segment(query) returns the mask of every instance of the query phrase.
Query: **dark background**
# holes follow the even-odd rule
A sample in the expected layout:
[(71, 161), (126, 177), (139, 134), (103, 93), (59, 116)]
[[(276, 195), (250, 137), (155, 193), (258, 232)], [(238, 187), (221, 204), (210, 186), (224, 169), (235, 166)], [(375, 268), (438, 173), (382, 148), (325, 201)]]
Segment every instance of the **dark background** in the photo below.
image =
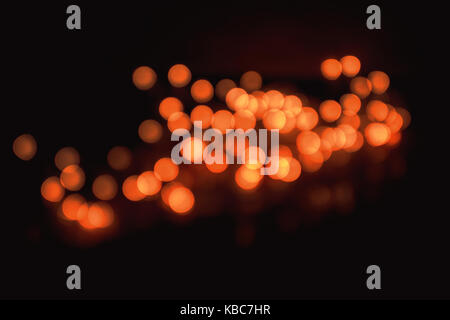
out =
[[(441, 46), (445, 32), (441, 15), (444, 9), (437, 4), (427, 3), (416, 7), (412, 2), (378, 3), (382, 10), (382, 30), (369, 31), (365, 26), (367, 3), (325, 3), (321, 1), (291, 3), (232, 2), (146, 3), (78, 3), (82, 10), (82, 31), (68, 31), (65, 25), (67, 3), (2, 6), (3, 126), (5, 141), (3, 170), (5, 175), (1, 211), (0, 298), (263, 298), (282, 299), (307, 298), (450, 298), (448, 247), (449, 210), (444, 206), (446, 186), (440, 186), (444, 176), (443, 154), (445, 138), (436, 122), (444, 117), (442, 102), (435, 103), (445, 84), (440, 76), (445, 76), (446, 58)], [(65, 145), (75, 146), (94, 170), (103, 166), (105, 153), (114, 145), (123, 144), (132, 147), (138, 144), (136, 129), (141, 120), (153, 114), (143, 107), (147, 97), (133, 87), (129, 77), (136, 66), (147, 64), (154, 68), (162, 82), (169, 67), (177, 62), (189, 65), (194, 78), (203, 76), (214, 81), (227, 76), (236, 80), (247, 70), (258, 70), (265, 80), (288, 79), (304, 85), (305, 91), (320, 95), (329, 90), (320, 79), (319, 65), (324, 58), (354, 54), (363, 62), (363, 75), (377, 68), (391, 74), (391, 83), (402, 95), (413, 119), (408, 131), (407, 174), (403, 179), (385, 183), (380, 198), (374, 203), (359, 202), (355, 212), (348, 216), (329, 219), (312, 227), (301, 228), (293, 233), (281, 233), (274, 225), (276, 207), (259, 214), (256, 240), (250, 248), (237, 248), (234, 237), (235, 221), (229, 215), (197, 220), (181, 226), (165, 221), (150, 228), (129, 233), (88, 249), (69, 245), (61, 238), (40, 197), (39, 190), (42, 179), (55, 172), (51, 165), (54, 153)], [(39, 150), (35, 159), (24, 164), (11, 153), (12, 140), (23, 132), (30, 132), (37, 138)], [(65, 268), (72, 263), (82, 268), (82, 291), (67, 291)], [(365, 268), (371, 264), (380, 265), (382, 272), (382, 291), (367, 291)]]

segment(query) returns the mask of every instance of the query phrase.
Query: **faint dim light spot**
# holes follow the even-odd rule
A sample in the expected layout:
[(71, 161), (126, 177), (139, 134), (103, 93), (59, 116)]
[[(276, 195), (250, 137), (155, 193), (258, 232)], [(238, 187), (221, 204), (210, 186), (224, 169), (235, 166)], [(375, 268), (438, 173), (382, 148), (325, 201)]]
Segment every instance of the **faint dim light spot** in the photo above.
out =
[(301, 162), (303, 171), (310, 172), (310, 173), (318, 171), (322, 166), (324, 161), (322, 153), (319, 151), (316, 152), (308, 155), (309, 154), (301, 154), (300, 157)]
[(189, 116), (183, 112), (174, 112), (169, 118), (167, 123), (168, 127), (171, 132), (175, 131), (177, 129), (183, 129), (190, 130), (192, 125)]
[(64, 188), (62, 187), (58, 178), (54, 176), (48, 178), (42, 183), (41, 188), (41, 193), (42, 197), (48, 201), (53, 202), (57, 202), (61, 201), (64, 196), (65, 192)]
[(132, 75), (132, 79), (135, 86), (140, 90), (147, 90), (153, 87), (157, 80), (157, 76), (155, 72), (152, 68), (146, 66), (142, 66), (135, 69)]
[(137, 186), (140, 192), (148, 196), (152, 196), (158, 193), (161, 189), (162, 185), (161, 181), (157, 178), (153, 171), (146, 171), (139, 175), (139, 176), (137, 180)]
[(410, 125), (411, 121), (411, 116), (408, 110), (404, 109), (406, 108), (398, 107), (400, 108), (396, 108), (397, 113), (402, 117), (403, 121), (402, 129), (405, 129)]
[(366, 98), (370, 94), (372, 89), (372, 85), (370, 81), (367, 78), (359, 76), (360, 77), (353, 78), (350, 83), (350, 88), (353, 93), (357, 95), (362, 99)]
[(173, 87), (179, 88), (184, 87), (190, 82), (191, 78), (191, 71), (185, 65), (181, 64), (176, 64), (169, 69), (168, 75), (168, 79), (170, 83)]
[(61, 173), (60, 176), (60, 182), (62, 186), (68, 190), (73, 191), (77, 191), (81, 189), (84, 185), (85, 181), (85, 175), (83, 170), (77, 165), (70, 165), (66, 167), (65, 167)]
[(35, 156), (37, 149), (37, 144), (33, 136), (29, 134), (23, 134), (16, 138), (13, 143), (13, 151), (16, 156), (22, 160), (26, 161), (30, 160)]
[(139, 201), (145, 198), (147, 196), (138, 190), (137, 182), (138, 176), (136, 175), (132, 175), (125, 179), (122, 186), (122, 190), (123, 194), (128, 200), (133, 201)]
[(170, 193), (168, 200), (169, 206), (175, 213), (182, 215), (188, 214), (193, 207), (195, 202), (195, 198), (191, 190), (183, 186), (178, 186), (173, 189)]
[(333, 100), (326, 100), (321, 103), (319, 107), (319, 112), (323, 120), (327, 122), (333, 122), (337, 120), (340, 116), (342, 111), (341, 107), (339, 103)]
[(78, 165), (80, 162), (80, 157), (78, 151), (72, 147), (64, 147), (57, 152), (55, 156), (55, 164), (58, 169), (62, 171), (64, 168), (70, 165)]
[(249, 97), (246, 91), (241, 88), (231, 88), (226, 95), (226, 103), (228, 107), (232, 110), (238, 110), (246, 108), (249, 102)]
[(342, 65), (338, 60), (334, 59), (328, 59), (323, 61), (320, 68), (322, 73), (323, 77), (329, 80), (336, 80), (341, 75), (342, 71)]
[(159, 112), (162, 117), (167, 120), (172, 114), (183, 111), (183, 106), (182, 102), (178, 99), (174, 97), (168, 97), (164, 99), (160, 102), (159, 108)]
[(240, 79), (240, 86), (248, 92), (250, 93), (261, 88), (262, 84), (262, 79), (261, 75), (257, 72), (255, 71), (248, 71), (243, 74)]
[(92, 191), (95, 196), (100, 200), (109, 200), (113, 199), (116, 195), (118, 190), (118, 186), (116, 181), (111, 175), (107, 174), (103, 174), (103, 175), (98, 176), (94, 181), (92, 185)]
[(374, 71), (369, 73), (368, 78), (370, 81), (372, 85), (372, 90), (374, 93), (379, 95), (384, 93), (389, 87), (390, 81), (389, 76), (385, 73), (381, 71)]
[(156, 120), (148, 119), (150, 120), (146, 120), (141, 123), (138, 129), (138, 134), (142, 141), (146, 142), (147, 143), (154, 143), (160, 140), (162, 136), (162, 127), (159, 122), (155, 121)]
[(124, 170), (128, 168), (130, 166), (132, 157), (130, 150), (128, 148), (121, 146), (118, 146), (114, 147), (108, 152), (107, 157), (107, 161), (111, 168), (115, 170)]
[(216, 84), (215, 89), (215, 93), (217, 97), (223, 101), (225, 101), (226, 96), (229, 91), (234, 88), (237, 87), (235, 82), (233, 80), (229, 79), (222, 79)]
[(64, 215), (65, 218), (72, 221), (78, 220), (79, 216), (79, 211), (86, 203), (85, 199), (80, 195), (78, 194), (71, 194), (64, 199), (62, 203), (62, 211)]
[(366, 111), (367, 115), (370, 120), (373, 121), (383, 121), (387, 118), (389, 111), (387, 105), (383, 102), (379, 100), (372, 100), (367, 104)]
[(113, 224), (114, 218), (114, 212), (112, 208), (108, 203), (104, 202), (96, 202), (90, 205), (88, 210), (87, 217), (89, 223), (92, 228), (104, 228), (108, 227)]
[(157, 178), (162, 181), (164, 182), (168, 182), (173, 180), (178, 176), (179, 170), (178, 166), (173, 162), (171, 158), (161, 158), (155, 163), (154, 168), (154, 172)]
[(244, 131), (255, 128), (256, 123), (256, 119), (252, 112), (248, 111), (250, 110), (242, 109), (244, 110), (239, 110), (234, 114), (235, 126), (236, 129), (243, 129)]
[(353, 77), (357, 75), (359, 73), (361, 66), (360, 60), (357, 57), (349, 55), (349, 56), (342, 57), (340, 61), (342, 66), (342, 72), (345, 76), (349, 77)]
[(403, 124), (403, 119), (401, 115), (395, 110), (397, 109), (392, 108), (389, 112), (389, 113), (385, 121), (385, 122), (389, 127), (391, 131), (391, 133), (395, 133), (399, 131), (402, 128)]
[(214, 89), (212, 85), (209, 81), (204, 79), (200, 79), (200, 80), (195, 81), (191, 87), (191, 93), (192, 97), (196, 102), (201, 103), (205, 103), (211, 100), (214, 94)]
[(189, 137), (189, 138), (184, 139), (182, 143), (181, 144), (181, 153), (183, 157), (184, 158), (192, 163), (201, 163), (203, 159), (203, 153), (205, 146), (205, 144), (201, 139), (193, 137)]
[(269, 130), (279, 130), (283, 128), (285, 126), (286, 122), (286, 116), (284, 112), (280, 110), (276, 109), (269, 109), (264, 115), (263, 119), (263, 123), (265, 127)]
[(267, 103), (269, 109), (273, 108), (277, 109), (281, 109), (283, 107), (285, 99), (283, 94), (277, 90), (269, 90), (264, 94), (263, 98)]
[(218, 130), (224, 134), (224, 132), (225, 134), (227, 129), (234, 129), (235, 124), (235, 120), (233, 114), (230, 112), (226, 110), (219, 110), (213, 115), (212, 122), (212, 127)]
[(299, 178), (301, 174), (301, 166), (300, 162), (296, 159), (294, 158), (290, 158), (289, 165), (289, 170), (286, 176), (284, 176), (281, 180), (285, 182), (293, 182)]
[(255, 116), (257, 119), (262, 119), (264, 115), (268, 108), (268, 106), (266, 100), (264, 100), (264, 92), (262, 91), (255, 91), (250, 95), (256, 99), (257, 105), (256, 109)]
[(287, 111), (292, 112), (293, 116), (295, 116), (295, 117), (301, 112), (302, 108), (302, 103), (301, 99), (294, 95), (289, 95), (284, 98), (284, 102), (282, 107), (283, 111)]
[(364, 143), (364, 138), (363, 134), (359, 131), (356, 131), (356, 138), (353, 144), (345, 149), (345, 151), (350, 152), (355, 152), (361, 149)]
[(202, 124), (201, 128), (204, 129), (208, 128), (211, 124), (213, 113), (212, 109), (208, 106), (204, 105), (197, 105), (191, 112), (190, 116), (191, 122), (195, 124), (196, 121), (200, 121), (203, 123)]
[(300, 133), (299, 134), (296, 139), (296, 143), (298, 151), (302, 154), (309, 155), (315, 153), (319, 150), (321, 142), (321, 140), (318, 134), (312, 131), (304, 131)]
[(245, 166), (240, 166), (236, 172), (235, 175), (235, 180), (237, 184), (241, 189), (246, 190), (251, 190), (256, 188), (259, 184), (263, 177), (262, 176), (259, 170), (257, 170), (251, 169)]
[(400, 143), (402, 136), (401, 132), (396, 132), (392, 134), (391, 137), (387, 143), (387, 145), (391, 147), (396, 146)]
[(345, 94), (341, 96), (340, 101), (341, 104), (343, 108), (343, 113), (348, 116), (352, 116), (356, 115), (359, 111), (361, 107), (361, 101), (357, 95), (349, 93), (350, 94)]
[(368, 143), (372, 146), (380, 146), (387, 143), (389, 140), (391, 136), (391, 134), (390, 130), (388, 126), (382, 123), (377, 123), (373, 122), (375, 123), (370, 123), (365, 129), (365, 136)]
[(303, 107), (301, 112), (297, 115), (296, 125), (299, 130), (303, 130), (305, 131), (312, 130), (317, 124), (319, 120), (319, 118), (318, 114), (315, 109), (314, 109), (310, 107)]

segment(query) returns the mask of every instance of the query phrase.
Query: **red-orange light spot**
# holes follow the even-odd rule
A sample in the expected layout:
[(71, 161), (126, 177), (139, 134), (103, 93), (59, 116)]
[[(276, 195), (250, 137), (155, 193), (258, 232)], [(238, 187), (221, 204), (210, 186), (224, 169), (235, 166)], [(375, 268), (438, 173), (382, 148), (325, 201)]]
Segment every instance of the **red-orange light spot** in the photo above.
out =
[(147, 90), (153, 87), (157, 80), (157, 76), (155, 72), (152, 68), (145, 66), (141, 66), (137, 68), (136, 68), (133, 73), (132, 75), (132, 79), (135, 86), (140, 90)]
[(269, 90), (264, 94), (263, 98), (267, 103), (269, 109), (273, 108), (277, 109), (281, 109), (283, 107), (285, 98), (283, 94), (277, 90)]
[(219, 110), (213, 115), (212, 122), (212, 127), (222, 132), (222, 133), (226, 133), (227, 128), (228, 129), (233, 129), (235, 125), (235, 122), (234, 117), (232, 113), (226, 110)]
[(333, 100), (326, 100), (321, 103), (319, 107), (319, 111), (322, 118), (324, 120), (328, 122), (333, 122), (337, 120), (340, 117), (341, 113), (341, 107), (339, 103)]
[(132, 157), (130, 150), (128, 148), (121, 146), (116, 146), (111, 149), (108, 153), (107, 157), (107, 161), (111, 168), (115, 169), (116, 170), (124, 170), (128, 168), (130, 166)]
[(21, 159), (26, 161), (30, 160), (35, 156), (37, 149), (37, 145), (36, 141), (32, 135), (28, 134), (23, 134), (16, 138), (13, 143), (13, 151), (16, 156)]
[(98, 199), (103, 200), (109, 200), (113, 199), (116, 195), (118, 190), (118, 186), (116, 181), (112, 176), (108, 174), (104, 174), (97, 177), (94, 181), (92, 185), (92, 191), (93, 193)]
[(178, 99), (174, 97), (168, 97), (164, 99), (160, 102), (159, 108), (159, 112), (162, 117), (167, 120), (172, 114), (183, 111), (183, 106), (182, 102)]
[(370, 73), (369, 72), (368, 78), (370, 81), (372, 85), (373, 89), (372, 89), (375, 94), (382, 94), (389, 88), (390, 82), (389, 76), (385, 73), (381, 71), (374, 71)]
[(66, 167), (70, 165), (78, 165), (80, 162), (80, 158), (79, 154), (77, 150), (71, 147), (64, 147), (57, 152), (55, 156), (55, 164), (60, 171), (61, 169), (61, 171)]
[(153, 171), (146, 171), (144, 172), (138, 176), (137, 183), (138, 190), (145, 195), (150, 196), (157, 194), (161, 189), (162, 185), (161, 181), (157, 178)]
[(178, 186), (173, 189), (170, 193), (168, 200), (169, 206), (175, 213), (182, 215), (188, 214), (193, 207), (195, 202), (195, 198), (191, 190), (187, 188), (182, 186)]
[(41, 188), (41, 193), (42, 197), (48, 201), (53, 202), (57, 202), (61, 201), (64, 196), (65, 192), (64, 188), (62, 187), (58, 178), (53, 176), (48, 178), (42, 183)]
[(240, 82), (240, 86), (248, 92), (252, 92), (261, 88), (262, 84), (262, 78), (260, 74), (258, 72), (254, 71), (248, 71), (241, 76)]
[(203, 122), (201, 128), (205, 129), (209, 127), (211, 124), (212, 119), (213, 115), (213, 112), (211, 108), (205, 105), (197, 105), (191, 112), (190, 117), (193, 124), (195, 125), (194, 121), (199, 121)]
[(62, 203), (62, 211), (66, 219), (74, 221), (79, 219), (79, 212), (80, 210), (86, 203), (85, 199), (80, 195), (78, 194), (71, 194), (64, 199)]
[(168, 127), (171, 132), (175, 131), (177, 129), (183, 129), (190, 130), (191, 128), (191, 124), (190, 117), (186, 114), (183, 112), (176, 112), (170, 115), (167, 123)]
[(189, 69), (189, 68), (182, 64), (176, 64), (169, 69), (168, 74), (168, 79), (171, 85), (178, 88), (184, 87), (190, 82), (191, 78), (191, 73)]
[(342, 71), (342, 66), (340, 62), (338, 60), (334, 59), (327, 59), (322, 62), (321, 66), (321, 70), (322, 74), (326, 79), (331, 80), (335, 80), (341, 75)]
[(229, 108), (236, 111), (242, 109), (246, 108), (249, 102), (249, 98), (247, 93), (244, 89), (240, 88), (231, 88), (226, 95), (226, 103)]
[(60, 178), (61, 185), (68, 190), (73, 191), (77, 191), (81, 189), (84, 185), (85, 181), (85, 175), (83, 170), (77, 165), (70, 165), (66, 167), (65, 167), (61, 173)]
[(349, 56), (342, 57), (340, 61), (342, 65), (342, 72), (345, 76), (349, 77), (353, 77), (357, 75), (359, 73), (361, 66), (360, 60), (357, 57), (349, 55)]
[(146, 120), (141, 123), (138, 129), (138, 134), (139, 136), (144, 142), (149, 143), (154, 143), (160, 140), (162, 136), (162, 126), (157, 121), (151, 119), (147, 120)]
[(303, 107), (301, 111), (297, 117), (296, 125), (299, 130), (308, 131), (308, 130), (312, 130), (317, 124), (319, 120), (319, 118), (318, 114), (315, 109), (314, 109), (310, 107)]
[(321, 140), (318, 134), (314, 132), (310, 131), (302, 131), (297, 137), (296, 142), (298, 150), (300, 153), (308, 155), (312, 154), (318, 151), (320, 147), (321, 143)]
[(162, 181), (165, 182), (171, 181), (173, 180), (178, 176), (179, 170), (178, 166), (173, 162), (171, 158), (161, 158), (155, 163), (154, 168), (154, 172), (157, 178)]
[(125, 179), (122, 185), (122, 190), (123, 194), (128, 200), (133, 201), (139, 201), (145, 198), (147, 196), (141, 192), (138, 188), (137, 183), (138, 176), (136, 175), (132, 175)]
[(391, 133), (389, 127), (382, 123), (370, 123), (365, 129), (365, 136), (368, 143), (373, 146), (380, 146), (387, 143), (391, 137)]
[(212, 85), (209, 81), (204, 79), (200, 79), (200, 80), (195, 81), (191, 87), (191, 94), (194, 100), (198, 102), (199, 103), (205, 103), (211, 100), (214, 94), (214, 89)]
[(349, 93), (351, 94), (345, 94), (341, 96), (340, 101), (341, 104), (343, 108), (343, 113), (348, 116), (352, 116), (356, 115), (359, 111), (361, 107), (361, 101), (357, 95), (353, 94)]
[(243, 129), (244, 131), (255, 128), (256, 123), (256, 119), (252, 112), (246, 109), (241, 109), (243, 110), (239, 110), (234, 114), (235, 126), (236, 129)]

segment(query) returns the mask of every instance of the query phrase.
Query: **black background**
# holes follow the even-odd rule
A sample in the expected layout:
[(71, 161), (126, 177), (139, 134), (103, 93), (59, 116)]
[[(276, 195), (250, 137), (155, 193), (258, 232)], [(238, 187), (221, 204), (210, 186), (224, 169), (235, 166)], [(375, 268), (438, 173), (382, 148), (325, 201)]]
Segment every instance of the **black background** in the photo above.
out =
[[(437, 4), (416, 6), (411, 2), (382, 4), (382, 30), (370, 31), (365, 26), (367, 3), (279, 2), (198, 2), (157, 4), (154, 0), (140, 3), (78, 3), (82, 10), (82, 31), (67, 31), (65, 8), (72, 3), (21, 4), (2, 6), (3, 97), (2, 120), (5, 140), (3, 156), (4, 186), (2, 193), (0, 275), (0, 298), (261, 298), (282, 299), (307, 298), (449, 298), (448, 209), (444, 204), (446, 187), (438, 184), (443, 178), (442, 156), (446, 138), (440, 134), (436, 119), (443, 118), (442, 104), (433, 103), (443, 84), (440, 75), (445, 75), (445, 53), (440, 47), (445, 35), (441, 14), (444, 9)], [(163, 222), (147, 230), (136, 231), (89, 249), (76, 248), (65, 243), (58, 235), (38, 192), (42, 180), (52, 172), (51, 165), (54, 153), (63, 146), (74, 145), (80, 152), (85, 162), (100, 167), (108, 150), (116, 144), (137, 145), (136, 127), (142, 119), (153, 114), (144, 106), (145, 96), (137, 93), (130, 80), (132, 69), (146, 63), (156, 70), (162, 82), (168, 68), (175, 63), (186, 63), (196, 76), (238, 78), (244, 71), (256, 69), (267, 79), (309, 80), (308, 90), (319, 94), (320, 62), (331, 55), (338, 57), (355, 53), (363, 62), (363, 73), (376, 69), (386, 70), (403, 96), (412, 115), (407, 175), (401, 180), (384, 185), (384, 191), (376, 203), (360, 203), (352, 215), (329, 220), (310, 228), (302, 228), (291, 234), (280, 233), (273, 225), (273, 208), (261, 214), (256, 242), (249, 248), (237, 248), (234, 239), (234, 221), (226, 214), (180, 226)], [(12, 140), (23, 132), (31, 132), (38, 139), (39, 153), (33, 161), (25, 163), (15, 158), (11, 150)], [(81, 265), (83, 291), (67, 291), (65, 268), (71, 264)], [(375, 263), (382, 268), (382, 291), (367, 291), (365, 268)]]

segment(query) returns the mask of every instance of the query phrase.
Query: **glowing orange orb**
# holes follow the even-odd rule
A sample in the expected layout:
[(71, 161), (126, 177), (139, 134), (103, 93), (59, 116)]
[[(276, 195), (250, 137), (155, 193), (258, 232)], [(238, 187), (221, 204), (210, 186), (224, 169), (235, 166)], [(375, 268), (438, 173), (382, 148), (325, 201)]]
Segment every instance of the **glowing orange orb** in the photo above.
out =
[(214, 89), (212, 85), (209, 81), (204, 79), (200, 79), (200, 80), (195, 81), (191, 87), (191, 95), (196, 102), (201, 103), (205, 103), (211, 100), (214, 94)]
[(336, 80), (341, 75), (342, 71), (342, 65), (338, 60), (334, 59), (328, 59), (323, 61), (320, 68), (321, 72), (324, 77), (325, 78), (329, 80)]
[(165, 182), (171, 181), (173, 180), (178, 176), (179, 170), (178, 166), (173, 162), (171, 158), (161, 158), (155, 163), (154, 168), (154, 172), (157, 178), (162, 181)]
[(345, 76), (349, 77), (353, 77), (357, 75), (359, 73), (361, 66), (360, 60), (357, 57), (349, 55), (349, 56), (342, 57), (340, 61), (342, 66), (342, 72)]
[(190, 82), (191, 78), (191, 72), (188, 67), (182, 64), (176, 64), (169, 69), (168, 74), (168, 79), (170, 83), (173, 87), (179, 88), (184, 87)]
[(164, 99), (160, 102), (159, 108), (159, 112), (162, 117), (167, 120), (174, 113), (183, 111), (183, 106), (182, 102), (178, 99), (174, 97), (168, 97)]
[(365, 129), (364, 133), (367, 141), (371, 146), (380, 146), (387, 143), (391, 137), (391, 133), (389, 127), (386, 125), (382, 123), (377, 123), (373, 122), (375, 123), (370, 123)]
[(138, 176), (137, 183), (138, 190), (145, 195), (150, 196), (157, 194), (161, 189), (162, 185), (161, 181), (156, 176), (153, 171), (146, 171), (144, 172)]
[(188, 214), (193, 207), (195, 202), (195, 198), (191, 190), (183, 186), (178, 186), (173, 189), (170, 193), (168, 199), (169, 207), (176, 213), (182, 215)]
[(53, 176), (48, 178), (42, 183), (41, 188), (41, 193), (42, 197), (48, 201), (53, 202), (57, 202), (61, 201), (64, 196), (65, 192), (65, 191), (58, 178)]
[(297, 137), (296, 141), (297, 147), (299, 152), (303, 154), (308, 155), (315, 153), (319, 150), (321, 144), (321, 140), (318, 134), (312, 131), (302, 131)]
[(211, 125), (213, 114), (213, 112), (211, 108), (205, 105), (198, 105), (191, 111), (190, 118), (194, 126), (196, 121), (201, 121), (202, 123), (201, 128), (205, 129), (209, 127)]
[(21, 159), (26, 161), (30, 160), (35, 156), (37, 149), (37, 144), (33, 136), (29, 134), (23, 134), (16, 138), (13, 143), (13, 151), (16, 156)]
[(83, 170), (77, 165), (70, 165), (66, 167), (65, 167), (61, 173), (60, 178), (61, 185), (68, 190), (73, 191), (77, 191), (81, 189), (84, 185), (85, 181), (85, 175)]
[(379, 95), (382, 94), (389, 88), (390, 82), (389, 76), (385, 73), (381, 71), (374, 71), (370, 73), (369, 72), (368, 79), (369, 79), (371, 83), (373, 88), (372, 90), (374, 93)]
[(213, 115), (212, 122), (212, 127), (218, 130), (223, 133), (226, 133), (227, 128), (228, 129), (233, 129), (235, 125), (235, 121), (234, 117), (232, 113), (226, 110), (219, 110)]
[(339, 103), (333, 100), (326, 100), (321, 103), (319, 107), (319, 111), (322, 118), (324, 120), (328, 122), (333, 122), (337, 120), (340, 117), (341, 113), (341, 107)]
[(103, 200), (109, 200), (113, 199), (116, 195), (118, 190), (118, 186), (116, 181), (111, 175), (107, 174), (103, 174), (103, 175), (98, 176), (94, 181), (92, 185), (92, 191), (93, 193), (98, 199)]
[(140, 90), (147, 90), (153, 87), (157, 80), (157, 76), (155, 72), (152, 68), (145, 66), (141, 66), (137, 68), (136, 68), (133, 73), (132, 75), (132, 79), (135, 86)]

